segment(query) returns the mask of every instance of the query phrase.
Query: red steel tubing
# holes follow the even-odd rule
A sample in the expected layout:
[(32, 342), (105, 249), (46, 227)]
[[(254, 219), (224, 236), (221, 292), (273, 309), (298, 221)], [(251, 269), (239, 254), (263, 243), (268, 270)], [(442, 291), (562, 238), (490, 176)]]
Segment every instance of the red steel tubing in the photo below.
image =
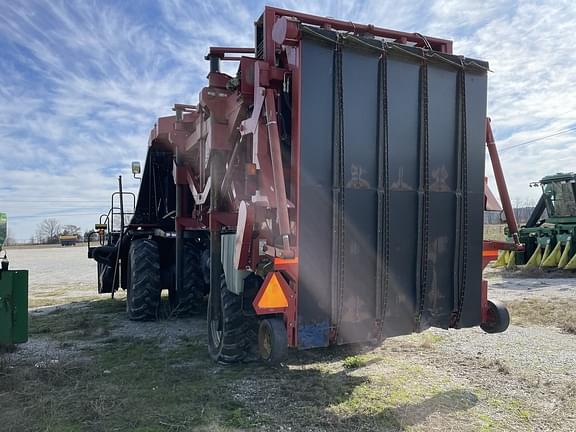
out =
[(491, 122), (490, 118), (486, 118), (486, 143), (490, 157), (499, 194), (509, 230), (513, 238), (515, 244), (519, 245), (518, 228), (515, 216), (508, 191), (497, 149), (491, 126)]
[(269, 137), (270, 151), (276, 200), (280, 234), (282, 237), (284, 253), (282, 258), (290, 258), (291, 254), (289, 238), (290, 228), (288, 210), (288, 203), (286, 193), (284, 176), (277, 119), (275, 102), (273, 89), (267, 89), (265, 99), (266, 122)]
[[(357, 33), (367, 33), (382, 37), (422, 44), (424, 43), (424, 38), (430, 43), (435, 50), (450, 54), (452, 53), (452, 41), (433, 37), (423, 37), (418, 34), (398, 31), (362, 24), (354, 23), (350, 21), (344, 21), (325, 17), (321, 17), (274, 7), (265, 7), (265, 19), (267, 14), (271, 17), (275, 17), (282, 16), (295, 18), (304, 23), (319, 26), (331, 27), (336, 30), (347, 31)], [(273, 25), (275, 22), (265, 22), (264, 26), (269, 25)], [(272, 43), (271, 34), (268, 43)]]

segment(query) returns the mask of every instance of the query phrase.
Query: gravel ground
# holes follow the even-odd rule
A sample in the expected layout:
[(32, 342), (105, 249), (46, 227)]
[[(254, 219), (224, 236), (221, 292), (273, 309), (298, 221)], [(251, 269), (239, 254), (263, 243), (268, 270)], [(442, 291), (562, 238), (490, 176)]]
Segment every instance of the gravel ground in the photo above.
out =
[[(450, 331), (449, 343), (443, 344), (443, 349), (456, 354), (473, 355), (477, 353), (489, 359), (504, 359), (519, 370), (529, 371), (543, 379), (554, 377), (576, 383), (576, 335), (567, 334), (554, 327), (534, 326), (525, 326), (521, 327), (514, 325), (515, 316), (511, 315), (512, 324), (505, 334), (485, 335), (480, 329), (469, 329), (461, 331)], [(567, 278), (554, 274), (511, 272), (498, 269), (488, 268), (484, 273), (489, 281), (489, 298), (493, 298), (507, 303), (520, 300), (543, 299), (550, 301), (557, 299), (576, 300), (576, 278)], [(486, 337), (490, 338), (491, 343), (486, 343)]]
[(565, 274), (561, 272), (547, 272), (537, 271), (527, 272), (519, 270), (514, 272), (501, 269), (496, 269), (488, 267), (485, 271), (484, 277), (489, 280), (489, 296), (505, 302), (525, 298), (548, 298), (553, 297), (576, 298), (576, 277), (565, 277)]
[[(383, 397), (378, 382), (401, 373), (407, 374), (406, 388), (426, 394), (419, 386), (442, 389), (449, 399), (432, 400), (445, 408), (429, 413), (424, 405), (404, 405), (392, 412), (405, 428), (417, 425), (414, 430), (536, 430), (576, 431), (576, 335), (566, 333), (553, 326), (515, 325), (512, 315), (512, 324), (506, 333), (490, 336), (477, 329), (443, 331), (431, 330), (423, 334), (391, 339), (368, 353), (379, 360), (350, 374), (364, 377), (368, 390), (374, 391), (378, 398)], [(83, 307), (86, 303), (80, 301), (97, 299), (95, 262), (86, 258), (86, 247), (8, 250), (12, 269), (25, 268), (30, 269), (30, 290), (31, 306), (50, 306), (30, 312), (35, 315), (50, 313), (56, 308)], [(556, 274), (541, 274), (529, 275), (488, 268), (484, 276), (489, 280), (489, 297), (507, 302), (535, 299), (576, 300), (576, 278), (561, 277)], [(160, 341), (159, 349), (171, 349), (187, 337), (204, 338), (206, 326), (203, 317), (148, 323), (130, 323), (121, 312), (114, 316), (108, 337), (155, 338)], [(78, 356), (81, 361), (83, 356), (73, 348), (62, 347), (48, 338), (38, 335), (19, 348), (14, 357), (46, 359)], [(289, 362), (288, 369), (297, 371), (322, 370), (335, 375), (342, 373), (342, 359), (332, 354), (310, 352), (295, 354)], [(238, 388), (239, 400), (249, 405), (261, 398), (275, 400), (274, 405), (282, 404), (283, 395), (274, 393), (265, 379), (255, 381), (252, 376)], [(453, 412), (448, 409), (454, 397), (468, 401)], [(344, 419), (348, 406), (327, 410)], [(473, 423), (465, 424), (467, 410), (476, 416)], [(406, 365), (418, 367), (420, 371), (409, 381), (412, 371)], [(461, 395), (456, 389), (466, 389)], [(412, 415), (420, 416), (416, 422)]]

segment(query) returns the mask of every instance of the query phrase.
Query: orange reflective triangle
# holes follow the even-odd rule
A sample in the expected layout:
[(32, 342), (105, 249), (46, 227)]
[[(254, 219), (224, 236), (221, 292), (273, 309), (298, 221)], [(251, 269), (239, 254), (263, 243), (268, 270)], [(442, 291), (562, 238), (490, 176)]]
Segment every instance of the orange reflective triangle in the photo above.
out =
[(262, 309), (267, 309), (284, 308), (288, 307), (288, 302), (283, 290), (278, 279), (276, 274), (272, 274), (265, 288), (262, 296), (258, 302), (258, 307)]

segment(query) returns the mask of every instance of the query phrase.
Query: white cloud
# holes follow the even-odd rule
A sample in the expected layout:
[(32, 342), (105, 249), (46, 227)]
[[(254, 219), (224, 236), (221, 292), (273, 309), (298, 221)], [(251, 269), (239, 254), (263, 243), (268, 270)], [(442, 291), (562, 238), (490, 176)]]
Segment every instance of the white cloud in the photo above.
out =
[[(167, 0), (159, 3), (34, 1), (4, 2), (0, 6), (0, 46), (4, 52), (0, 62), (0, 156), (2, 209), (16, 216), (39, 215), (35, 218), (13, 218), (11, 223), (17, 237), (27, 238), (44, 214), (69, 211), (64, 202), (42, 204), (42, 200), (82, 200), (76, 216), (62, 221), (91, 226), (98, 212), (91, 218), (90, 200), (106, 209), (110, 192), (116, 188), (115, 172), (127, 174), (130, 159), (143, 159), (148, 133), (157, 117), (170, 114), (174, 102), (195, 103), (209, 67), (203, 57), (211, 45), (252, 46), (253, 24), (263, 10), (264, 1), (250, 5), (229, 0), (212, 1)], [(488, 60), (494, 73), (489, 74), (489, 110), (499, 147), (504, 148), (576, 125), (576, 90), (572, 83), (576, 74), (576, 53), (570, 39), (576, 17), (576, 3), (569, 1), (469, 1), (443, 0), (400, 2), (388, 0), (340, 1), (317, 0), (305, 3), (289, 0), (272, 2), (284, 8), (455, 40), (455, 53)], [(535, 195), (526, 185), (551, 172), (576, 170), (576, 134), (566, 134), (501, 153), (512, 197)], [(127, 179), (128, 186), (135, 190), (138, 184)], [(32, 203), (17, 202), (28, 198)]]
[[(481, 25), (469, 25), (463, 29), (458, 18), (468, 14), (460, 12), (465, 8), (454, 3), (443, 12), (445, 21), (457, 24), (446, 27), (452, 32), (447, 35), (455, 38), (455, 50), (471, 56), (477, 56), (488, 60), (494, 73), (489, 75), (489, 100), (488, 111), (493, 120), (493, 126), (499, 148), (503, 149), (564, 130), (576, 124), (576, 90), (572, 83), (576, 70), (576, 54), (565, 36), (571, 33), (576, 17), (576, 4), (572, 2), (522, 2), (497, 2), (489, 5), (490, 14), (481, 16), (478, 21)], [(501, 158), (512, 197), (537, 199), (539, 191), (528, 187), (529, 182), (538, 180), (545, 175), (563, 171), (576, 171), (576, 132), (550, 138), (501, 152)], [(440, 29), (444, 20), (434, 26)], [(443, 0), (436, 5), (447, 4)], [(484, 2), (476, 4), (484, 8)], [(463, 37), (456, 37), (459, 32)]]

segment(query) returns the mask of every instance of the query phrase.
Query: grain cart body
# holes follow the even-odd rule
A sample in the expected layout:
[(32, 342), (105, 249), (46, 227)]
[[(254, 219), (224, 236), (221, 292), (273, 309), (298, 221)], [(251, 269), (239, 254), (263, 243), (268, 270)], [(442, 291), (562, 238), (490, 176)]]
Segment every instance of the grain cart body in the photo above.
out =
[[(347, 343), (375, 341), (432, 327), (447, 328), (471, 327), (497, 321), (490, 309), (481, 267), (491, 258), (482, 255), (482, 227), (484, 203), (484, 146), (486, 142), (486, 62), (453, 55), (451, 41), (267, 7), (255, 24), (255, 46), (247, 48), (213, 47), (209, 49), (210, 73), (196, 105), (175, 104), (175, 116), (160, 118), (151, 132), (147, 158), (133, 218), (115, 243), (91, 250), (91, 255), (112, 274), (121, 275), (113, 282), (128, 289), (128, 313), (132, 319), (154, 318), (162, 287), (170, 289), (171, 303), (182, 308), (208, 294), (208, 339), (210, 356), (220, 362), (242, 361), (257, 343), (262, 358), (271, 363), (282, 359), (288, 346), (302, 349)], [(220, 72), (220, 62), (231, 60), (239, 63), (235, 77)], [(110, 276), (103, 292), (116, 290)], [(489, 331), (503, 331), (506, 326), (490, 326)], [(154, 298), (147, 310), (141, 300)]]

